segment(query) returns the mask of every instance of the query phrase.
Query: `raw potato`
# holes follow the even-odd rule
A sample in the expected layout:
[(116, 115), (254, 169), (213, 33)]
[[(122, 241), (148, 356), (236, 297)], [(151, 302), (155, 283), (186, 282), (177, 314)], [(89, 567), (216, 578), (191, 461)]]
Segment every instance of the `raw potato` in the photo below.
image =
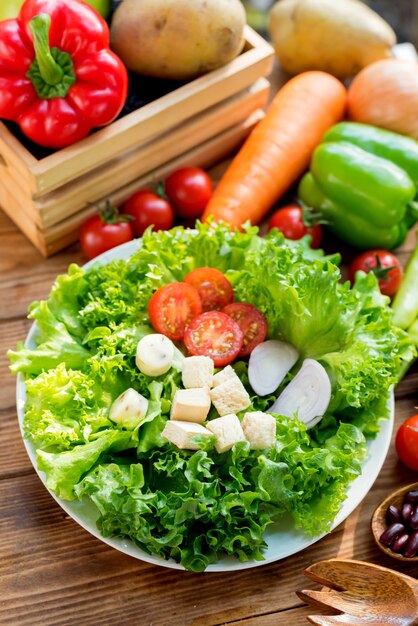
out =
[(279, 61), (284, 70), (292, 74), (296, 74), (309, 70), (322, 70), (330, 73), (339, 78), (347, 78), (355, 75), (363, 68), (371, 63), (391, 56), (391, 48), (396, 44), (396, 35), (390, 26), (377, 14), (358, 0), (280, 0), (273, 7), (269, 16), (269, 33)]
[(131, 71), (141, 74), (166, 79), (191, 79), (224, 65), (240, 53), (244, 44), (245, 9), (239, 0), (124, 0), (115, 12), (111, 25), (111, 47)]

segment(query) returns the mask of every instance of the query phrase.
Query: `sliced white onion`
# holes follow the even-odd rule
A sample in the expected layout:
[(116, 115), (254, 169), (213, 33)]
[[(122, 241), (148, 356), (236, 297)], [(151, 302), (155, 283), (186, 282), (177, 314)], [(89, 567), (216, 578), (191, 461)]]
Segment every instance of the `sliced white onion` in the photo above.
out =
[(322, 417), (328, 407), (331, 397), (331, 383), (324, 367), (316, 361), (312, 359), (305, 359), (300, 370), (293, 380), (289, 383), (282, 393), (269, 410), (270, 412), (289, 417), (296, 416), (310, 428), (318, 422), (312, 423), (318, 417)]
[(250, 356), (249, 361), (248, 374), (250, 384), (256, 394), (260, 396), (265, 396), (275, 391), (291, 368), (295, 364), (299, 357), (299, 353), (294, 347), (287, 343), (276, 340), (268, 340), (255, 347)]

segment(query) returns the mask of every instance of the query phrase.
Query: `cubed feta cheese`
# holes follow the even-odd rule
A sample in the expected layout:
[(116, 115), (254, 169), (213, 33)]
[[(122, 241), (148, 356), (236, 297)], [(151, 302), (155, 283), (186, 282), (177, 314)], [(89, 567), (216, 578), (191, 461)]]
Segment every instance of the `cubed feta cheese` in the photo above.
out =
[(207, 424), (207, 429), (216, 436), (215, 448), (220, 453), (227, 451), (237, 442), (246, 440), (241, 424), (238, 418), (235, 414), (229, 414), (221, 417), (210, 420)]
[(211, 401), (208, 388), (192, 388), (190, 389), (177, 390), (174, 396), (171, 409), (170, 419), (191, 422), (203, 423), (206, 419), (211, 405)]
[(212, 358), (205, 356), (193, 356), (184, 358), (182, 365), (182, 378), (184, 387), (187, 388), (212, 387), (214, 364)]
[(221, 370), (216, 374), (214, 375), (213, 380), (213, 387), (218, 386), (232, 379), (239, 379), (233, 368), (229, 365)]
[(199, 445), (191, 440), (197, 435), (212, 436), (212, 433), (207, 429), (201, 425), (193, 422), (173, 421), (169, 420), (166, 423), (161, 435), (170, 442), (182, 449), (199, 450)]
[(246, 438), (249, 441), (251, 449), (262, 449), (274, 447), (276, 440), (276, 421), (274, 416), (258, 411), (245, 413), (242, 423), (242, 428)]
[(220, 416), (232, 413), (237, 413), (249, 407), (251, 403), (250, 398), (239, 378), (236, 376), (228, 380), (212, 389), (210, 393), (211, 399)]

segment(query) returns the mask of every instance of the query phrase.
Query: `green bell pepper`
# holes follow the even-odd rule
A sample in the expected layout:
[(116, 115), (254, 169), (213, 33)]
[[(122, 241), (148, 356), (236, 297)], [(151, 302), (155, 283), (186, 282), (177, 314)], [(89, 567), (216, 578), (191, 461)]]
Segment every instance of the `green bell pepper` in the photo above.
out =
[(417, 205), (413, 201), (417, 188), (406, 171), (390, 161), (370, 153), (346, 141), (321, 143), (316, 149), (311, 162), (311, 171), (302, 180), (299, 187), (299, 196), (304, 203), (318, 211), (331, 230), (341, 238), (357, 248), (365, 249), (377, 247), (387, 249), (398, 247), (404, 240), (408, 230), (417, 218)]
[(418, 142), (410, 137), (403, 136), (393, 132), (374, 127), (369, 125), (351, 122), (342, 122), (332, 127), (324, 136), (322, 142), (349, 142), (370, 153), (388, 160), (394, 163), (407, 172), (417, 188), (418, 186)]
[(299, 197), (305, 204), (318, 210), (332, 232), (343, 240), (355, 247), (366, 250), (375, 248), (390, 249), (397, 247), (402, 244), (406, 237), (408, 229), (405, 220), (393, 225), (389, 228), (380, 228), (371, 225), (367, 218), (352, 213), (328, 198), (321, 189), (311, 173), (307, 173), (302, 179), (298, 191)]

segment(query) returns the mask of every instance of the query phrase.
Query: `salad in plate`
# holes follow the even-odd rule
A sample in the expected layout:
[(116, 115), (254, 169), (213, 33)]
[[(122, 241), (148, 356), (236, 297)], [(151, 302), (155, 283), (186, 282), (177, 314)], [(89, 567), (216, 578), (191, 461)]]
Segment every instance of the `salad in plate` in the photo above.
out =
[[(348, 282), (342, 283), (337, 260), (309, 247), (309, 239), (291, 243), (275, 230), (262, 239), (255, 228), (233, 233), (226, 225), (198, 224), (193, 231), (179, 226), (170, 231), (146, 232), (136, 252), (128, 259), (94, 264), (87, 270), (71, 264), (67, 274), (58, 277), (47, 300), (31, 304), (29, 316), (37, 322), (36, 348), (21, 345), (9, 354), (12, 372), (24, 374), (26, 387), (24, 436), (35, 445), (38, 469), (45, 473), (47, 487), (64, 500), (89, 498), (101, 512), (97, 523), (103, 537), (126, 537), (150, 554), (177, 561), (190, 571), (202, 571), (228, 554), (242, 561), (263, 559), (265, 529), (285, 514), (291, 514), (296, 527), (313, 537), (328, 531), (343, 502), (348, 485), (360, 474), (366, 451), (365, 440), (377, 435), (380, 420), (388, 417), (388, 397), (403, 364), (414, 356), (407, 334), (394, 326), (388, 298), (380, 294), (375, 276), (359, 273), (352, 288)], [(189, 284), (183, 280), (200, 268), (217, 269), (231, 286), (233, 303), (203, 302), (207, 312), (199, 304), (179, 335), (163, 325), (172, 318), (161, 316), (161, 305), (151, 306), (171, 284)], [(184, 372), (184, 362), (191, 358), (211, 357), (215, 368), (206, 389), (212, 400), (198, 420), (205, 433), (190, 434), (195, 407), (187, 419), (180, 402), (197, 372)], [(208, 351), (207, 337), (195, 320), (215, 313), (214, 308), (240, 326), (234, 303), (250, 305), (260, 314), (256, 337), (241, 323), (238, 349), (215, 339), (212, 324)], [(223, 446), (215, 421), (230, 416), (211, 381), (226, 376), (233, 377), (247, 401), (233, 412), (243, 435)], [(322, 379), (314, 394), (314, 420), (296, 400), (289, 389), (310, 379), (304, 370), (313, 368)], [(172, 345), (171, 361), (160, 370), (141, 347), (153, 338), (160, 336)], [(264, 344), (287, 345), (293, 360), (281, 354), (290, 363), (272, 384), (272, 363), (279, 368)], [(178, 436), (179, 423), (185, 423), (186, 435)], [(248, 425), (256, 414), (266, 417)], [(172, 310), (183, 311), (181, 299)], [(255, 443), (254, 430), (260, 435), (262, 443)], [(133, 398), (137, 412), (125, 401)]]

